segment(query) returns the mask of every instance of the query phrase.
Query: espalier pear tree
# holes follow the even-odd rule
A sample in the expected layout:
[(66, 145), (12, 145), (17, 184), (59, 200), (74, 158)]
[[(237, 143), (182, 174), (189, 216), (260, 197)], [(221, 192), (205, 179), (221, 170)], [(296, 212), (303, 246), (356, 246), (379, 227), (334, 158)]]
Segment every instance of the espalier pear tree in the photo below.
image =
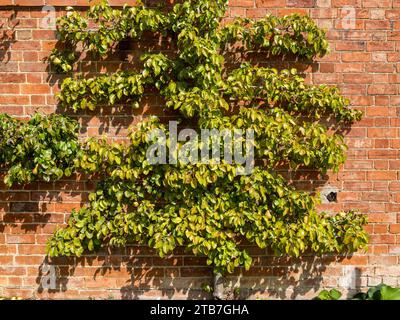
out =
[[(360, 119), (361, 113), (348, 107), (349, 103), (336, 87), (307, 84), (296, 69), (279, 70), (245, 60), (233, 66), (226, 63), (227, 54), (237, 49), (254, 52), (270, 57), (295, 57), (308, 61), (328, 53), (328, 44), (324, 32), (309, 17), (296, 14), (280, 17), (268, 15), (262, 19), (237, 18), (227, 24), (222, 23), (228, 4), (226, 0), (182, 1), (167, 8), (149, 8), (143, 5), (113, 9), (105, 2), (90, 7), (86, 14), (72, 10), (58, 19), (57, 32), (65, 50), (54, 49), (49, 59), (55, 69), (69, 75), (62, 83), (58, 98), (62, 106), (76, 110), (97, 110), (100, 105), (123, 105), (127, 108), (137, 108), (146, 89), (154, 87), (165, 100), (165, 105), (180, 114), (181, 124), (199, 131), (203, 129), (230, 130), (253, 130), (255, 165), (250, 174), (238, 175), (239, 164), (222, 160), (218, 163), (186, 162), (177, 159), (176, 163), (153, 164), (148, 161), (147, 152), (157, 140), (151, 132), (163, 132), (168, 149), (172, 143), (168, 126), (156, 117), (151, 117), (130, 129), (129, 143), (109, 143), (103, 138), (92, 138), (75, 148), (74, 126), (65, 121), (54, 136), (45, 132), (57, 146), (42, 147), (43, 151), (56, 150), (43, 157), (51, 165), (44, 169), (39, 156), (33, 171), (19, 173), (15, 166), (24, 171), (27, 164), (14, 156), (15, 148), (6, 149), (5, 156), (12, 167), (7, 179), (60, 178), (74, 171), (99, 174), (101, 179), (85, 207), (72, 213), (65, 228), (57, 230), (47, 243), (49, 256), (79, 256), (107, 245), (122, 246), (132, 243), (150, 246), (162, 257), (172, 254), (176, 247), (183, 246), (194, 255), (206, 257), (216, 274), (232, 273), (236, 267), (251, 268), (253, 258), (241, 245), (250, 243), (262, 248), (268, 247), (278, 255), (299, 256), (306, 252), (318, 254), (352, 253), (367, 246), (368, 237), (363, 228), (367, 218), (353, 211), (330, 214), (317, 211), (318, 198), (307, 192), (299, 191), (284, 178), (278, 169), (284, 167), (291, 171), (310, 169), (325, 173), (329, 170), (337, 171), (345, 160), (346, 144), (338, 130), (328, 130), (325, 119), (334, 119), (336, 129)], [(152, 34), (170, 39), (176, 44), (173, 52), (162, 51), (143, 54), (136, 63), (140, 68), (89, 77), (72, 72), (82, 52), (90, 53), (92, 58), (102, 60), (117, 49), (121, 41), (140, 41)], [(68, 141), (72, 161), (61, 152)], [(6, 128), (22, 127), (9, 118)], [(183, 148), (183, 142), (177, 141), (177, 149)], [(194, 145), (200, 150), (204, 141)], [(23, 151), (26, 142), (20, 142)]]

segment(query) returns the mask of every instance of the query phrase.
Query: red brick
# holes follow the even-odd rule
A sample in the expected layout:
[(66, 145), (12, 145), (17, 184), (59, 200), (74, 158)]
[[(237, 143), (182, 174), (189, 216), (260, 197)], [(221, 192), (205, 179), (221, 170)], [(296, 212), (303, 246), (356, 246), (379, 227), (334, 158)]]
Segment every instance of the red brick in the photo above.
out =
[(18, 235), (7, 235), (6, 239), (7, 243), (7, 244), (11, 244), (15, 243), (19, 244), (20, 243), (35, 243), (35, 236), (31, 234), (22, 234)]
[(385, 150), (372, 150), (368, 151), (368, 157), (371, 159), (393, 159), (397, 158), (397, 152), (396, 150), (392, 150), (389, 149)]
[(390, 233), (400, 233), (400, 224), (391, 224), (389, 228), (390, 228)]
[(376, 41), (372, 41), (374, 42), (369, 42), (367, 46), (367, 51), (374, 51), (372, 52), (381, 51), (394, 51), (394, 49), (395, 47), (393, 42), (388, 42)]
[(366, 62), (371, 60), (371, 56), (369, 53), (357, 52), (353, 52), (349, 53), (345, 52), (346, 53), (342, 53), (342, 61), (345, 62)]
[(395, 128), (368, 128), (368, 137), (374, 138), (381, 137), (385, 137), (392, 138), (397, 137), (397, 129)]
[(333, 73), (335, 69), (335, 65), (331, 63), (321, 63), (320, 62), (319, 67), (320, 72), (325, 73)]
[(364, 41), (343, 41), (336, 43), (336, 50), (341, 51), (364, 51), (366, 47), (366, 42)]
[(343, 77), (343, 82), (346, 83), (358, 83), (367, 84), (372, 82), (372, 75), (366, 74), (344, 74)]
[(21, 93), (24, 94), (49, 94), (51, 93), (51, 89), (48, 85), (44, 84), (43, 85), (39, 84), (27, 84), (25, 85), (21, 85)]
[(367, 201), (378, 202), (382, 203), (383, 202), (388, 202), (390, 199), (390, 197), (388, 193), (386, 192), (379, 192), (375, 191), (373, 192), (369, 192), (363, 193), (360, 199), (363, 201)]
[(24, 53), (23, 57), (24, 61), (39, 61), (39, 56), (37, 52), (24, 52)]
[(363, 0), (363, 7), (368, 8), (386, 8), (391, 7), (392, 0)]
[(395, 235), (371, 235), (371, 243), (378, 244), (394, 244), (396, 241)]
[(341, 264), (346, 265), (365, 265), (367, 262), (368, 261), (368, 257), (366, 256), (360, 256), (354, 255), (350, 257), (347, 257), (341, 261)]
[(309, 7), (313, 7), (314, 5), (314, 0), (286, 0), (286, 5), (289, 7), (298, 7), (302, 8)]
[(15, 257), (15, 263), (18, 265), (28, 266), (29, 265), (41, 265), (43, 262), (45, 258), (44, 256), (23, 255), (19, 255)]
[(346, 6), (361, 7), (361, 0), (331, 0), (332, 6), (333, 7), (337, 7), (342, 8)]
[(363, 72), (365, 68), (364, 65), (365, 64), (349, 63), (341, 63), (339, 64), (335, 64), (335, 71), (338, 72), (342, 73), (345, 72)]
[(371, 63), (366, 65), (366, 70), (367, 72), (376, 73), (390, 73), (394, 72), (395, 68), (395, 65), (393, 64), (381, 63)]
[[(256, 7), (261, 8), (271, 8), (284, 7), (285, 5), (284, 0), (256, 0), (255, 3), (256, 3)], [(247, 0), (246, 2), (248, 2)], [(249, 6), (251, 6), (250, 4)]]
[(246, 17), (249, 18), (263, 18), (267, 13), (266, 9), (261, 9), (257, 8), (259, 9), (247, 9), (246, 13)]
[(56, 35), (55, 31), (51, 30), (33, 30), (33, 31), (32, 35), (34, 40), (54, 40), (56, 39)]
[(26, 62), (22, 62), (24, 63), (20, 63), (20, 70), (23, 72), (46, 72), (47, 68), (48, 68), (47, 64), (43, 63), (38, 63)]
[(387, 38), (387, 40), (392, 41), (400, 40), (400, 31), (396, 31), (394, 32), (389, 32)]
[(370, 256), (368, 262), (371, 265), (387, 265), (389, 266), (397, 263), (397, 258), (392, 256), (383, 256), (379, 255), (381, 256)]
[(1, 75), (0, 79), (0, 83), (20, 83), (25, 82), (26, 77), (25, 76), (24, 74), (12, 73), (8, 73), (10, 74)]
[(397, 94), (398, 90), (397, 86), (393, 84), (377, 84), (373, 85), (370, 85), (368, 88), (368, 94), (372, 94), (392, 95)]
[(45, 0), (14, 0), (14, 4), (20, 6), (40, 6), (45, 5)]
[(11, 45), (12, 50), (24, 50), (39, 51), (41, 46), (40, 43), (41, 42), (33, 41), (17, 41)]
[(385, 13), (385, 17), (388, 19), (392, 20), (396, 20), (400, 19), (400, 10), (398, 9), (395, 9), (391, 10), (386, 10)]

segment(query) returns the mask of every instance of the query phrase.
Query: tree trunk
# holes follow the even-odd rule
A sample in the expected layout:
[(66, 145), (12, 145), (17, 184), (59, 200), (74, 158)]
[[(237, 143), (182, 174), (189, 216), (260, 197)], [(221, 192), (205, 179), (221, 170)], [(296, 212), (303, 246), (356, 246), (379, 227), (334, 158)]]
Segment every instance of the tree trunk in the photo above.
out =
[(225, 280), (222, 274), (218, 273), (214, 273), (214, 288), (213, 293), (214, 299), (219, 300), (226, 300), (226, 295)]

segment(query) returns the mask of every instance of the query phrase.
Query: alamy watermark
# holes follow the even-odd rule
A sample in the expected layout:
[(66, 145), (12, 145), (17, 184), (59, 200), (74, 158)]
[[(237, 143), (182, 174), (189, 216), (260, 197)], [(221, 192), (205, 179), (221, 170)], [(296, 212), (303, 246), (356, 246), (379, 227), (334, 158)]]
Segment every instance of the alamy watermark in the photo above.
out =
[(42, 29), (55, 30), (56, 28), (56, 10), (54, 6), (47, 5), (43, 7), (42, 8), (42, 12), (47, 14), (41, 19), (40, 28)]
[(168, 139), (166, 133), (160, 129), (155, 129), (148, 133), (148, 139), (154, 143), (146, 151), (146, 157), (149, 164), (171, 164), (175, 165), (180, 164), (219, 164), (223, 161), (224, 163), (237, 165), (236, 171), (236, 175), (247, 175), (251, 174), (254, 168), (254, 129), (248, 129), (244, 130), (240, 129), (226, 129), (222, 130), (212, 129), (200, 129), (200, 136), (194, 129), (183, 129), (178, 134), (178, 123), (170, 120), (169, 125)]
[(41, 266), (41, 270), (42, 276), (40, 282), (41, 288), (44, 289), (50, 290), (54, 290), (56, 289), (57, 277), (56, 267), (54, 265), (50, 265), (46, 263)]

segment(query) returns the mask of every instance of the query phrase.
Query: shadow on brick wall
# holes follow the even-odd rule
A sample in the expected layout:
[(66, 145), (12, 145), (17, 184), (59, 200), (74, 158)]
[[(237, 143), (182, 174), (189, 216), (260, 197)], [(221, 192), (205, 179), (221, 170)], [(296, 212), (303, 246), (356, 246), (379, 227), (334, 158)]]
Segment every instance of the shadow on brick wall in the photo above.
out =
[[(89, 298), (91, 293), (95, 294), (96, 298), (103, 299), (117, 298), (126, 300), (143, 299), (212, 299), (212, 294), (202, 290), (204, 285), (213, 286), (213, 273), (211, 267), (205, 267), (205, 258), (192, 256), (181, 247), (177, 248), (172, 256), (163, 259), (158, 257), (153, 249), (137, 246), (129, 246), (125, 248), (104, 249), (95, 255), (85, 256), (80, 258), (64, 257), (52, 259), (46, 258), (38, 269), (37, 284), (37, 292), (39, 296), (54, 297), (61, 293), (65, 293), (70, 298), (75, 298), (70, 294), (80, 286), (85, 286), (76, 297)], [(356, 272), (353, 276), (344, 274), (340, 268), (330, 267), (331, 264), (338, 265), (346, 256), (329, 256), (317, 257), (310, 255), (306, 255), (299, 258), (273, 256), (269, 253), (260, 255), (260, 251), (254, 258), (254, 266), (247, 272), (238, 267), (233, 274), (226, 277), (227, 283), (232, 287), (234, 292), (228, 299), (253, 299), (267, 297), (271, 299), (290, 299), (314, 297), (316, 292), (322, 287), (337, 287), (341, 285), (336, 279), (343, 279), (348, 282), (355, 288), (361, 287), (360, 272)], [(49, 265), (54, 267), (56, 277), (54, 280), (53, 287), (49, 288)], [(69, 284), (72, 278), (74, 283)]]
[(11, 55), (9, 49), (12, 44), (16, 42), (16, 33), (15, 29), (19, 22), (16, 18), (16, 11), (10, 13), (10, 16), (2, 20), (0, 18), (0, 62), (7, 63), (10, 59)]
[[(65, 214), (69, 214), (72, 209), (81, 207), (87, 202), (88, 193), (86, 189), (90, 190), (94, 185), (96, 181), (81, 181), (80, 179), (68, 181), (48, 182), (34, 182), (22, 186), (16, 184), (9, 188), (3, 183), (4, 175), (0, 173), (0, 210), (2, 218), (0, 222), (0, 232), (4, 232), (7, 226), (10, 230), (6, 232), (16, 236), (26, 234), (31, 234), (54, 230), (58, 224), (63, 224)], [(49, 230), (43, 230), (47, 226)]]

